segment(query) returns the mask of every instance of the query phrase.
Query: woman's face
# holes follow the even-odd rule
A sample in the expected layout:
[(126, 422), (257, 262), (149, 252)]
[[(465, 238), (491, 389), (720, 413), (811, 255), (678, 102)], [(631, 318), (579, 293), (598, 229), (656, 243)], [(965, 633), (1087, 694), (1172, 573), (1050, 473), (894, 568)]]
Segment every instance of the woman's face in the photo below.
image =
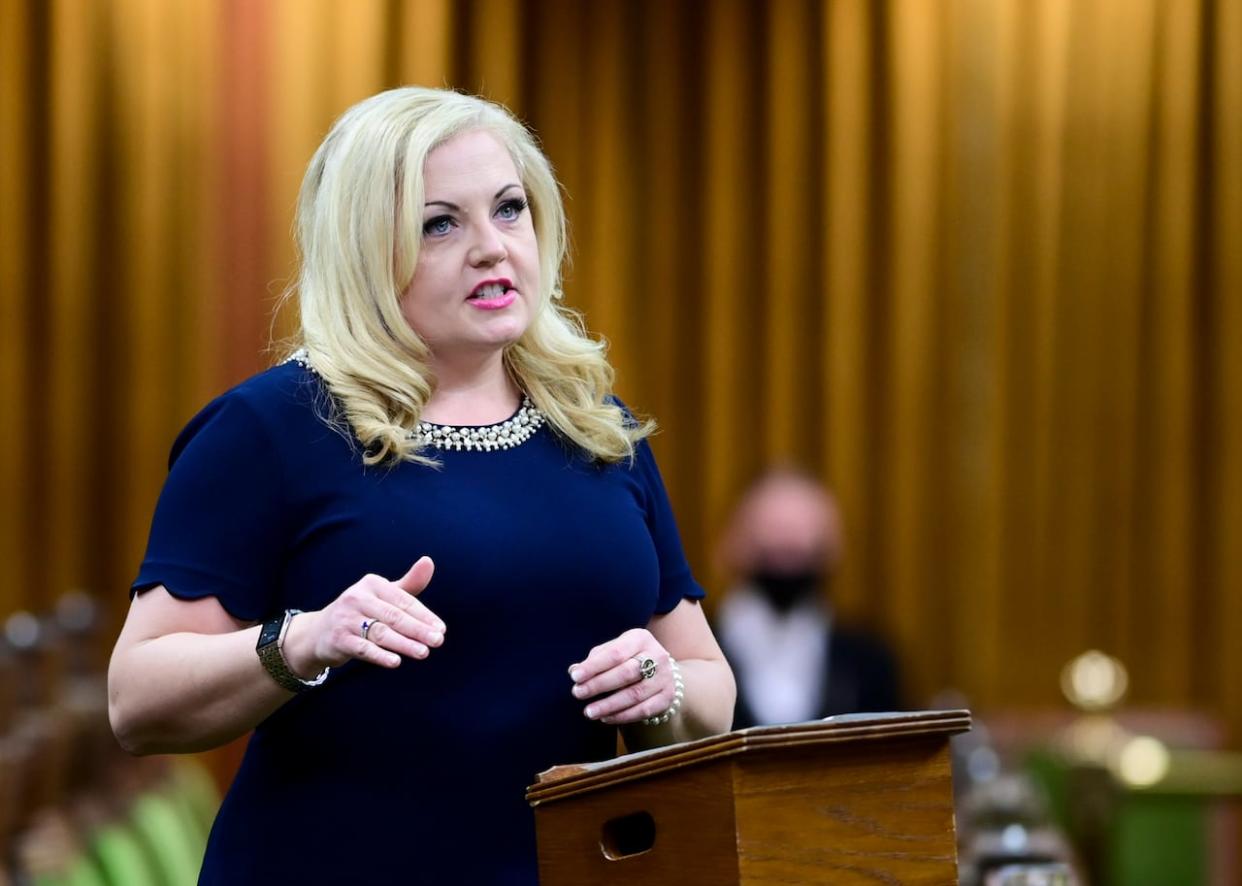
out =
[(513, 161), (503, 144), (487, 130), (462, 132), (430, 152), (424, 165), (425, 199), (421, 245), (414, 276), (400, 303), (407, 322), (439, 359), (497, 350), (517, 340), (528, 326), (540, 292), (540, 268), (536, 238), (526, 196)]

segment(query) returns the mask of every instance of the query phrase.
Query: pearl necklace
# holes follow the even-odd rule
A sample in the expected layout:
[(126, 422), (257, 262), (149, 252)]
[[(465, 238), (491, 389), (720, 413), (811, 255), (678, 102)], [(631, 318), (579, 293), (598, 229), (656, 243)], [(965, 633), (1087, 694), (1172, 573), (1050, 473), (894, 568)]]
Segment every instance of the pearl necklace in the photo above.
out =
[(501, 423), (487, 426), (460, 426), (438, 425), (420, 420), (416, 433), (410, 436), (419, 439), (421, 445), (430, 446), (444, 450), (489, 451), (514, 448), (529, 440), (545, 422), (546, 418), (524, 394), (521, 407), (513, 417)]
[[(435, 424), (420, 420), (415, 431), (409, 434), (410, 439), (417, 440), (420, 446), (428, 446), (443, 450), (470, 451), (491, 451), (514, 448), (528, 441), (546, 421), (546, 417), (531, 401), (528, 396), (523, 395), (522, 403), (517, 413), (505, 421), (497, 424), (482, 426), (456, 426)], [(307, 349), (299, 349), (290, 356), (286, 362), (293, 362), (319, 375), (310, 363)]]

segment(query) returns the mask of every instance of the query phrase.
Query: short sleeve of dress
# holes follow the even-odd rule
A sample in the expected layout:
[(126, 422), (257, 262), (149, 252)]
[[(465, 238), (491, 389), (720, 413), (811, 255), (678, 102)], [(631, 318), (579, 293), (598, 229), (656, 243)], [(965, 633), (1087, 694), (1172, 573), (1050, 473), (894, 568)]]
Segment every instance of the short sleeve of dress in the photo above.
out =
[(273, 609), (286, 536), (279, 457), (253, 405), (235, 390), (208, 404), (182, 431), (172, 446), (168, 475), (155, 510), (146, 554), (130, 594), (163, 584), (174, 597), (193, 600), (213, 595), (234, 618), (257, 622)]
[(645, 439), (637, 443), (633, 470), (643, 487), (647, 523), (656, 548), (660, 566), (660, 589), (656, 612), (661, 615), (670, 612), (684, 599), (702, 599), (706, 594), (693, 576), (685, 554), (665, 487), (651, 448)]

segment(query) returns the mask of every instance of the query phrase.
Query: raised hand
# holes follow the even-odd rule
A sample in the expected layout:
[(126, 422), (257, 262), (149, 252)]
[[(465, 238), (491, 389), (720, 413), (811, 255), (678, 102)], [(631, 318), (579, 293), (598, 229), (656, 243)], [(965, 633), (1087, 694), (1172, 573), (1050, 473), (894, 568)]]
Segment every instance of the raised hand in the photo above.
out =
[(431, 580), (434, 570), (433, 560), (425, 556), (414, 563), (404, 576), (394, 581), (375, 575), (364, 576), (324, 609), (297, 615), (291, 624), (284, 648), (287, 660), (297, 674), (312, 675), (327, 667), (338, 666), (352, 658), (389, 668), (396, 668), (404, 657), (423, 659), (444, 641), (445, 623), (416, 598)]

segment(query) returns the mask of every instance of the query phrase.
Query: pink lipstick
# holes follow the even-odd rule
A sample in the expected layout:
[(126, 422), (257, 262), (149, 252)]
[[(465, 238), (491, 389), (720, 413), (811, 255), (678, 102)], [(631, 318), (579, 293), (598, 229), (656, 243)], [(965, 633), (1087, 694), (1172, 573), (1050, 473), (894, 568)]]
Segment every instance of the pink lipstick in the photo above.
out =
[(509, 289), (501, 295), (493, 297), (473, 297), (467, 302), (477, 308), (483, 310), (499, 310), (509, 306), (515, 301), (517, 294), (516, 290)]
[(467, 301), (474, 306), (484, 310), (497, 310), (502, 309), (512, 304), (516, 297), (517, 291), (513, 289), (511, 281), (506, 278), (497, 278), (483, 281), (476, 285)]

